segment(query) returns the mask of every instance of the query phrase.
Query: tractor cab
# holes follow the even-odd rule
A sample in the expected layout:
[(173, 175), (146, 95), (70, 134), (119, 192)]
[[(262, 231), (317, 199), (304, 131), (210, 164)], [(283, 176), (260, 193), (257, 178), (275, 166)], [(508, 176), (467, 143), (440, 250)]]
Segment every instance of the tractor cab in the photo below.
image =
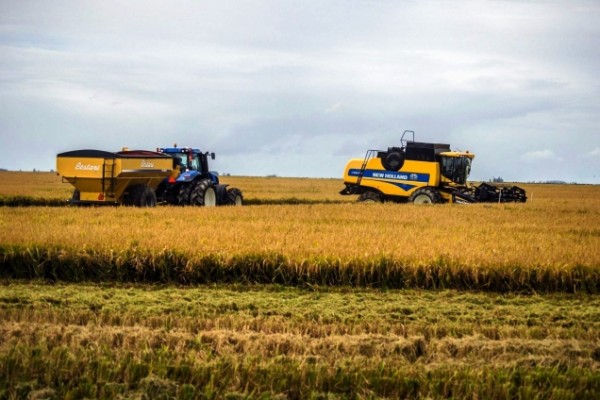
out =
[(160, 153), (167, 154), (174, 158), (174, 166), (179, 168), (179, 174), (175, 180), (179, 182), (181, 181), (186, 182), (196, 179), (199, 175), (211, 179), (215, 185), (219, 183), (216, 175), (211, 173), (209, 169), (208, 160), (209, 156), (213, 161), (215, 158), (215, 153), (203, 152), (201, 150), (188, 147), (177, 147), (175, 144), (174, 147), (161, 148), (157, 148), (157, 152)]

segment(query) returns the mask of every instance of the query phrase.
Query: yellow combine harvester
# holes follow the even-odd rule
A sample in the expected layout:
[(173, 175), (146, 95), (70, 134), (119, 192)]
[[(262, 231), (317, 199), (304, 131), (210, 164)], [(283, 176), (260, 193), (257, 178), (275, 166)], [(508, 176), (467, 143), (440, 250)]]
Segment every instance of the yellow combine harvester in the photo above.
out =
[[(401, 139), (402, 147), (390, 147), (387, 151), (379, 150), (368, 150), (364, 159), (351, 159), (345, 167), (344, 176), (345, 187), (339, 194), (346, 195), (359, 195), (358, 200), (364, 202), (381, 202), (385, 201), (423, 203), (460, 202), (464, 203), (485, 202), (525, 202), (527, 198), (524, 190), (516, 186), (500, 186), (483, 183), (475, 188), (467, 183), (474, 154), (467, 151), (451, 151), (449, 144), (414, 142), (414, 131), (405, 131)], [(412, 141), (403, 139), (407, 133), (412, 133)]]
[(98, 150), (77, 150), (57, 154), (57, 172), (66, 181), (73, 185), (75, 189), (71, 202), (79, 204), (119, 204), (132, 205), (140, 207), (154, 207), (157, 202), (155, 191), (160, 184), (168, 177), (176, 177), (178, 173), (174, 158), (169, 155), (143, 150), (130, 151), (126, 150), (116, 153)]

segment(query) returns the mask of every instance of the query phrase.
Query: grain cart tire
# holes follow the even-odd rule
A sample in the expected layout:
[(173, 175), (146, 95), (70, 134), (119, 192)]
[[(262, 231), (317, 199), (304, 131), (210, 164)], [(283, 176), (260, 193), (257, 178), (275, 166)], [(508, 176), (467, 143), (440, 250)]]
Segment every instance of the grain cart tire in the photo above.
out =
[(226, 205), (239, 206), (243, 205), (243, 196), (241, 190), (236, 188), (231, 188), (227, 191), (226, 198)]
[(213, 184), (210, 180), (201, 180), (192, 184), (192, 188), (191, 188), (189, 204), (197, 206), (204, 206), (208, 207), (217, 205), (217, 198), (215, 188)]
[(386, 153), (385, 157), (382, 158), (382, 164), (385, 169), (391, 171), (399, 171), (402, 167), (404, 163), (405, 158), (404, 156), (404, 152), (400, 151), (392, 151)]
[(422, 188), (418, 189), (410, 196), (409, 201), (415, 204), (429, 204), (442, 203), (443, 201), (441, 196), (439, 192), (433, 188), (427, 187)]
[(128, 194), (126, 198), (126, 205), (132, 205), (138, 207), (155, 207), (157, 203), (156, 193), (149, 187), (146, 185), (140, 184), (131, 187)]
[(367, 203), (382, 203), (383, 201), (381, 194), (373, 191), (368, 191), (361, 193), (359, 197), (358, 198), (358, 202)]

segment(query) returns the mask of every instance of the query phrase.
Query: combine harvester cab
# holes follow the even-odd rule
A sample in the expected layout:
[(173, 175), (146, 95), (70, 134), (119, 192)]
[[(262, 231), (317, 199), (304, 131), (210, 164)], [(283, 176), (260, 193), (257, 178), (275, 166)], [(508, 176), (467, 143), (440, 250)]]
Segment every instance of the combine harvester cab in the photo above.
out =
[[(414, 131), (404, 131), (401, 140), (402, 147), (390, 147), (386, 150), (368, 150), (363, 159), (356, 158), (348, 161), (344, 171), (344, 181), (345, 187), (339, 194), (346, 195), (357, 195), (360, 202), (381, 202), (385, 201), (404, 202), (412, 202), (418, 204), (440, 203), (513, 202), (525, 202), (527, 198), (525, 190), (516, 186), (494, 185), (485, 182), (476, 187), (467, 182), (475, 154), (465, 151), (452, 151), (449, 144), (414, 142)], [(404, 140), (406, 133), (412, 133), (412, 140)]]
[(142, 150), (114, 152), (87, 149), (65, 152), (57, 155), (57, 171), (63, 180), (73, 185), (75, 189), (70, 203), (77, 204), (121, 204), (142, 207), (154, 207), (157, 202), (155, 191), (162, 182), (172, 176), (175, 170), (174, 159), (167, 155), (155, 152)]

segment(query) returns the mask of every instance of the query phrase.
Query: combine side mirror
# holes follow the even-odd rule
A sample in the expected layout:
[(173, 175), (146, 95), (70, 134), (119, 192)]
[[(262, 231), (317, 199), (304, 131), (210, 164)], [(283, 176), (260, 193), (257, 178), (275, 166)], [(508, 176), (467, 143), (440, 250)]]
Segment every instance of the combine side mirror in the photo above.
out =
[(215, 158), (215, 154), (213, 151), (210, 155), (212, 160), (216, 159)]

